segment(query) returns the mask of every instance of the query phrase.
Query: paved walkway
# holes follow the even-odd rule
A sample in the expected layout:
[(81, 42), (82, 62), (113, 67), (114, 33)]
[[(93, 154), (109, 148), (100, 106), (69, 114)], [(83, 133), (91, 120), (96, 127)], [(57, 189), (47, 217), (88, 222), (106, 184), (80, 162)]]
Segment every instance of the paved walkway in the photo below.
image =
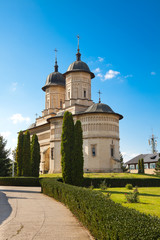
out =
[(53, 240), (86, 240), (93, 239), (90, 235), (88, 231), (82, 226), (72, 214), (64, 205), (45, 195), (40, 193), (41, 188), (37, 187), (22, 187), (0, 186), (0, 240)]

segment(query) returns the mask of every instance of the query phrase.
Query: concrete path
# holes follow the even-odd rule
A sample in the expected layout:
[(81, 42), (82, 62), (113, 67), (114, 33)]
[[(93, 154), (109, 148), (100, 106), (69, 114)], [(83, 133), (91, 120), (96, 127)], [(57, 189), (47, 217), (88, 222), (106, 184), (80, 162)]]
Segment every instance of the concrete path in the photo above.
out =
[(88, 231), (83, 227), (73, 215), (64, 205), (45, 195), (40, 193), (41, 188), (37, 187), (22, 187), (0, 186), (0, 240), (53, 240), (86, 240), (93, 239), (90, 235)]

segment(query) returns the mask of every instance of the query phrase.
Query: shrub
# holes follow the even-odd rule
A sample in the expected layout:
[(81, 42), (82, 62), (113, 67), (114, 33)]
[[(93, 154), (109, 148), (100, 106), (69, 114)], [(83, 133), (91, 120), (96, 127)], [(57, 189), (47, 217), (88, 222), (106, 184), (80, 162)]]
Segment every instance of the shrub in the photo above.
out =
[(92, 183), (92, 185), (96, 188), (98, 188), (101, 183), (105, 179), (107, 186), (114, 187), (125, 187), (126, 184), (132, 184), (134, 188), (135, 186), (142, 187), (160, 187), (160, 179), (158, 178), (133, 178), (129, 179), (125, 178), (84, 178), (83, 182), (83, 186), (88, 187), (91, 185), (91, 181)]
[(139, 201), (139, 195), (138, 188), (136, 187), (133, 192), (125, 193), (125, 196), (128, 203), (138, 203)]
[(132, 184), (126, 184), (125, 188), (126, 187), (128, 189), (132, 190), (133, 188)]
[(107, 191), (107, 187), (106, 180), (103, 180), (100, 185), (100, 187), (99, 185), (100, 189), (105, 191), (106, 189)]
[(40, 179), (41, 184), (43, 193), (48, 195), (65, 204), (76, 216), (90, 231), (94, 238), (100, 240), (113, 240), (117, 239), (122, 240), (138, 240), (142, 239), (149, 240), (154, 239), (156, 240), (160, 238), (160, 219), (152, 216), (143, 214), (133, 209), (126, 208), (119, 204), (115, 203), (111, 200), (106, 198), (106, 196), (101, 193), (97, 191), (92, 191), (89, 189), (73, 186), (59, 182), (54, 179), (47, 179)]
[(40, 186), (39, 179), (40, 178), (32, 177), (0, 177), (0, 185), (3, 186)]

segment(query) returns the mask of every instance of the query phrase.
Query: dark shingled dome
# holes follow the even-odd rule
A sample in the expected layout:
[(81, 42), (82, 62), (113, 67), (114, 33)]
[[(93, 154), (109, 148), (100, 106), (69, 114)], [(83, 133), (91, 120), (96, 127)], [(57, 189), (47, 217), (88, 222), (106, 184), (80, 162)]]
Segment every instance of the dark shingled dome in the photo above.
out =
[(93, 78), (95, 77), (94, 73), (91, 72), (88, 66), (85, 62), (81, 61), (74, 61), (68, 68), (66, 73), (64, 74), (71, 72), (85, 72), (90, 73), (92, 79)]
[(123, 117), (123, 116), (119, 114), (114, 112), (108, 105), (101, 103), (97, 103), (95, 104), (94, 102), (94, 104), (87, 108), (88, 109), (84, 112), (87, 113), (106, 113), (119, 115), (119, 119), (122, 119)]
[(45, 86), (42, 88), (45, 92), (46, 87), (52, 85), (58, 85), (65, 86), (65, 79), (61, 73), (57, 72), (51, 72), (53, 73), (49, 74), (46, 80)]
[(46, 80), (45, 86), (43, 87), (42, 88), (43, 91), (47, 90), (46, 89), (46, 87), (53, 85), (58, 85), (65, 86), (65, 80), (64, 76), (60, 73), (58, 71), (57, 58), (55, 58), (55, 62), (54, 69), (55, 71), (48, 75), (47, 79)]

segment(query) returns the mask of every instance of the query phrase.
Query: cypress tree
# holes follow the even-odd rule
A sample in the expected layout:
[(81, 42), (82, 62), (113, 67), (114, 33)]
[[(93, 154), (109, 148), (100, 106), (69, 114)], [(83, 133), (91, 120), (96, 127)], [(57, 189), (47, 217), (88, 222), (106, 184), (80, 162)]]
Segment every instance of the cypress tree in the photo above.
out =
[(74, 127), (74, 146), (74, 161), (72, 163), (72, 181), (73, 185), (82, 186), (83, 180), (83, 165), (84, 161), (83, 156), (83, 139), (81, 123), (78, 119)]
[(39, 173), (40, 157), (40, 146), (38, 140), (38, 138), (36, 134), (35, 133), (32, 137), (31, 150), (31, 162), (32, 172), (32, 176), (37, 177), (39, 177)]
[(11, 166), (12, 166), (11, 161), (10, 157), (9, 159), (10, 150), (7, 150), (5, 149), (7, 142), (8, 141), (4, 140), (3, 136), (0, 136), (0, 176), (4, 177), (6, 176), (10, 176), (12, 172)]
[(24, 138), (23, 133), (24, 132), (20, 131), (18, 136), (18, 140), (16, 154), (17, 170), (17, 176), (21, 176), (23, 175), (22, 171), (23, 167), (23, 136)]
[(30, 134), (28, 130), (27, 130), (24, 135), (23, 146), (23, 176), (31, 176), (31, 161), (30, 146)]
[(144, 159), (142, 157), (141, 162), (141, 173), (145, 174), (144, 173)]
[(160, 152), (159, 154), (159, 158), (156, 164), (155, 171), (156, 174), (159, 178), (160, 176)]
[(74, 124), (72, 114), (67, 111), (67, 112), (64, 113), (62, 129), (61, 144), (61, 160), (62, 172), (62, 176), (63, 182), (70, 184), (72, 184), (72, 163), (74, 156)]
[(140, 175), (141, 171), (141, 159), (139, 159), (138, 162), (138, 172)]

